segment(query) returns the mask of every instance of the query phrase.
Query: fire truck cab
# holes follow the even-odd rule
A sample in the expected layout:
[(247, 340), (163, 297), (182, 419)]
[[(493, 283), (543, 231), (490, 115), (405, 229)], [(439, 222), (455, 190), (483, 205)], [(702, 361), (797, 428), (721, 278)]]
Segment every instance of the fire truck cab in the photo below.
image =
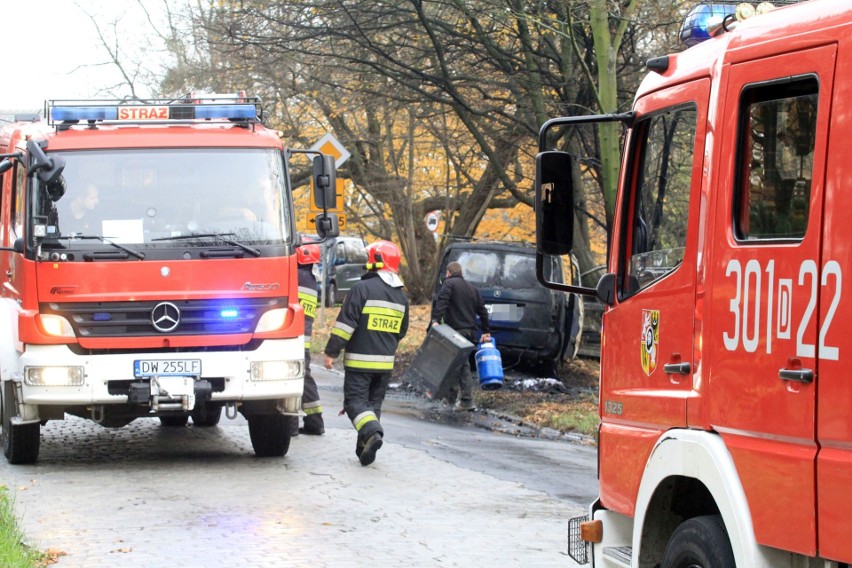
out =
[[(156, 417), (166, 426), (217, 424), (223, 411), (231, 419), (244, 414), (257, 456), (284, 456), (290, 445), (289, 417), (300, 415), (304, 372), (304, 315), (298, 303), (295, 248), (299, 243), (288, 171), (292, 151), (284, 148), (277, 132), (263, 126), (261, 100), (240, 95), (195, 95), (177, 100), (131, 101), (47, 101), (44, 121), (14, 122), (0, 130), (0, 321), (0, 404), (3, 450), (10, 463), (32, 463), (38, 459), (41, 425), (69, 414), (91, 419), (106, 427), (120, 427), (140, 417)], [(318, 205), (333, 196), (334, 164), (329, 156), (314, 157)], [(318, 223), (332, 237), (337, 229), (332, 215)]]
[[(572, 292), (597, 295), (605, 304), (601, 360), (599, 455), (600, 494), (587, 516), (570, 522), (569, 550), (578, 561), (600, 567), (656, 567), (671, 568), (848, 567), (852, 561), (852, 381), (842, 365), (852, 362), (852, 306), (844, 279), (852, 277), (852, 233), (843, 228), (852, 207), (852, 160), (845, 136), (852, 127), (852, 5), (834, 0), (813, 0), (783, 7), (737, 22), (736, 14), (756, 10), (723, 2), (703, 3), (681, 36), (709, 38), (677, 54), (653, 59), (630, 111), (622, 114), (551, 119), (541, 129), (537, 161), (536, 204), (538, 253), (567, 254), (572, 248), (574, 193), (597, 163), (581, 153), (581, 129), (625, 125), (616, 210), (609, 243), (608, 268), (596, 289), (560, 287)], [(720, 9), (716, 34), (698, 28)]]

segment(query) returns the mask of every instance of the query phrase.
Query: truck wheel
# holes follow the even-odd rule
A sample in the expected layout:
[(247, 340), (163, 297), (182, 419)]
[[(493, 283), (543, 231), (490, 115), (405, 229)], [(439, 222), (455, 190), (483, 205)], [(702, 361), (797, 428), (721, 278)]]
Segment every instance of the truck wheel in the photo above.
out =
[(333, 282), (330, 283), (326, 292), (326, 307), (332, 307), (335, 305), (337, 289), (336, 290), (336, 286)]
[(12, 426), (11, 421), (12, 417), (17, 414), (12, 393), (12, 384), (7, 382), (0, 391), (2, 402), (0, 406), (2, 410), (2, 444), (7, 461), (11, 464), (26, 464), (35, 463), (38, 458), (40, 442), (40, 423), (35, 423)]
[(673, 533), (666, 547), (661, 568), (735, 568), (736, 566), (730, 542), (720, 515), (693, 517), (678, 526)]
[(285, 455), (289, 448), (291, 436), (288, 417), (280, 414), (265, 414), (261, 415), (251, 415), (247, 417), (251, 441), (256, 457), (280, 457)]
[(162, 426), (167, 427), (181, 427), (186, 425), (189, 417), (186, 415), (173, 415), (171, 416), (160, 416), (159, 418)]
[(197, 406), (191, 414), (194, 425), (202, 427), (212, 427), (217, 425), (220, 421), (223, 405), (222, 403), (216, 403), (208, 402), (202, 407)]

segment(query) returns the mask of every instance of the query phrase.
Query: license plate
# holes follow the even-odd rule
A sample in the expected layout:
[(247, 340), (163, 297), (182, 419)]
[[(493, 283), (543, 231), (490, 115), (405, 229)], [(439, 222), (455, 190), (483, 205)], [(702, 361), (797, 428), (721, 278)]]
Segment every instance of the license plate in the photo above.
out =
[(514, 322), (520, 321), (523, 315), (523, 307), (515, 304), (486, 304), (485, 307), (488, 312), (490, 317), (494, 320)]
[(143, 360), (134, 360), (134, 377), (167, 376), (201, 376), (201, 359), (153, 360), (145, 359)]

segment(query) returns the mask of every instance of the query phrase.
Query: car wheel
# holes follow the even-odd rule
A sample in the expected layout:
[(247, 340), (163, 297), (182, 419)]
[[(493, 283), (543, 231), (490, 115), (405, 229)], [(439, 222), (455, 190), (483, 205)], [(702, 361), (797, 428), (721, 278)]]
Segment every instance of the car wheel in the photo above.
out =
[(336, 302), (337, 288), (334, 282), (329, 284), (326, 295), (326, 307), (333, 307)]
[(2, 426), (1, 438), (5, 457), (10, 464), (28, 464), (37, 462), (40, 446), (40, 423), (12, 425), (12, 417), (17, 415), (12, 390), (13, 386), (11, 382), (5, 382), (0, 389), (2, 415), (0, 419)]
[(661, 568), (735, 568), (735, 562), (730, 541), (720, 515), (708, 515), (689, 519), (678, 526), (673, 533), (666, 547)]
[(285, 455), (289, 448), (291, 436), (289, 417), (279, 414), (247, 415), (250, 437), (256, 457), (280, 457)]

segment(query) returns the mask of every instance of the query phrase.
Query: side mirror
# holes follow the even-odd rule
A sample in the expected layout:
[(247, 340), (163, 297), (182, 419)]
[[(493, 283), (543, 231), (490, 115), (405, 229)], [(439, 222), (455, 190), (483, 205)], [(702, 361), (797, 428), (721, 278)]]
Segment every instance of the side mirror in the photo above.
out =
[(47, 184), (46, 189), (48, 195), (52, 202), (56, 202), (64, 195), (66, 191), (66, 187), (64, 178), (60, 176), (59, 178), (54, 181)]
[(31, 161), (29, 167), (30, 173), (35, 173), (40, 181), (48, 185), (55, 183), (60, 177), (65, 167), (65, 160), (60, 156), (48, 156), (37, 142), (30, 140), (27, 143), (27, 150), (30, 156)]
[(4, 158), (0, 163), (0, 175), (1, 175), (13, 167), (13, 162), (8, 158)]
[(539, 153), (536, 158), (535, 201), (537, 249), (540, 253), (559, 256), (570, 253), (573, 244), (574, 206), (573, 168), (575, 162), (570, 154), (558, 151), (546, 151)]
[(334, 213), (327, 213), (325, 214), (318, 214), (316, 217), (316, 227), (317, 235), (322, 239), (335, 237), (339, 235), (339, 221), (337, 215)]
[(314, 203), (317, 208), (326, 209), (334, 206), (336, 198), (336, 170), (334, 158), (327, 155), (320, 155), (313, 158)]

